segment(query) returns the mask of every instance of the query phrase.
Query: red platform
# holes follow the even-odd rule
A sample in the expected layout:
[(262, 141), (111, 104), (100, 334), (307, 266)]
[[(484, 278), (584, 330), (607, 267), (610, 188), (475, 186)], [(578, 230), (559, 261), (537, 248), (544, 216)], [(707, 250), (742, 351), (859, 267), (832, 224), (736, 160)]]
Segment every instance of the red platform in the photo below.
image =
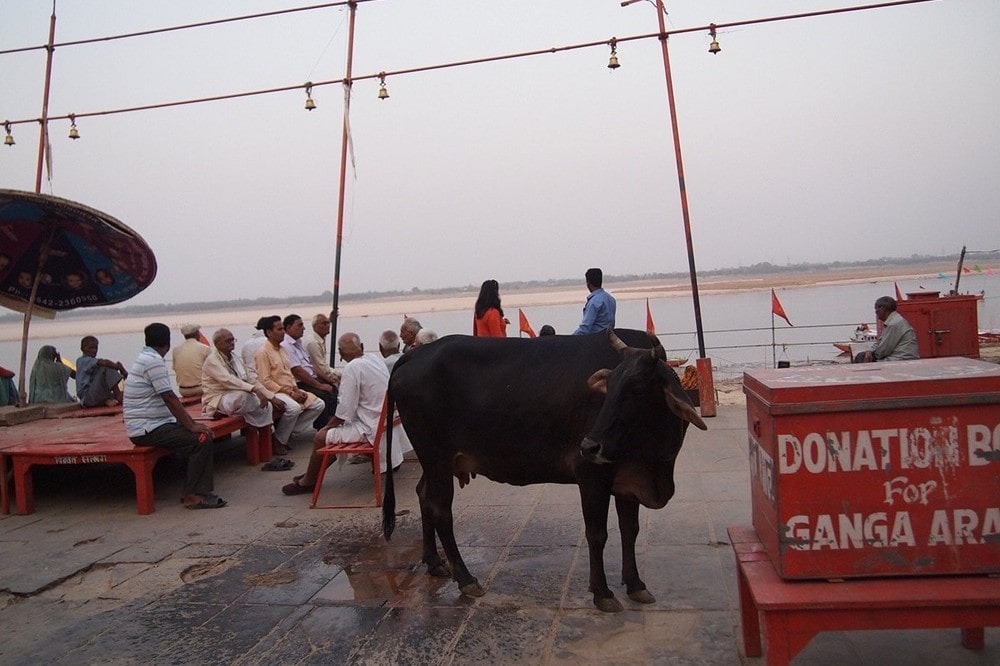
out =
[(984, 626), (1000, 626), (1000, 578), (983, 576), (862, 579), (837, 582), (819, 581), (787, 581), (780, 578), (755, 530), (747, 525), (727, 528), (737, 562), (743, 644), (746, 657), (759, 657), (763, 653), (768, 666), (788, 664), (820, 631), (839, 631), (884, 629), (961, 628), (962, 645), (970, 649), (984, 648)]

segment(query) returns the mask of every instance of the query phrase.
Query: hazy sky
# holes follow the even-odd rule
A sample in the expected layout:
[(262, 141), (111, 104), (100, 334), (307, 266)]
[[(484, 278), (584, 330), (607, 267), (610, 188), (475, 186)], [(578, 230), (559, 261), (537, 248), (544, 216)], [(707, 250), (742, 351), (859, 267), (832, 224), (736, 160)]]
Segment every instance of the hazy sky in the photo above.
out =
[[(671, 37), (670, 52), (698, 269), (858, 259), (1000, 248), (1000, 41), (998, 0), (940, 0), (930, 3), (720, 30), (721, 54), (709, 54), (707, 31)], [(387, 78), (390, 100), (378, 100), (376, 80), (354, 83), (351, 117), (356, 168), (348, 174), (341, 285), (343, 293), (572, 277), (597, 264), (611, 275), (686, 271), (687, 261), (659, 43), (652, 39), (619, 44), (620, 69), (610, 71), (607, 46)], [(42, 190), (109, 212), (142, 234), (157, 254), (159, 277), (133, 304), (313, 294), (332, 288), (343, 91), (333, 84), (313, 89), (317, 110), (306, 112), (304, 90), (175, 108), (80, 119), (78, 141), (68, 140), (66, 119), (51, 123), (54, 173)], [(77, 114), (342, 78), (346, 61), (347, 9), (333, 8), (139, 38), (55, 49), (49, 115)], [(617, 0), (376, 0), (357, 8), (354, 76), (656, 32), (656, 13), (649, 1), (622, 8)], [(254, 0), (57, 0), (56, 43), (318, 3)], [(829, 0), (668, 0), (668, 28), (675, 29), (869, 3)], [(0, 56), (0, 121), (40, 117), (45, 51)], [(0, 18), (0, 50), (46, 43), (51, 4), (43, 0), (5, 0)], [(15, 148), (0, 147), (0, 187), (34, 190), (38, 124), (15, 125)]]

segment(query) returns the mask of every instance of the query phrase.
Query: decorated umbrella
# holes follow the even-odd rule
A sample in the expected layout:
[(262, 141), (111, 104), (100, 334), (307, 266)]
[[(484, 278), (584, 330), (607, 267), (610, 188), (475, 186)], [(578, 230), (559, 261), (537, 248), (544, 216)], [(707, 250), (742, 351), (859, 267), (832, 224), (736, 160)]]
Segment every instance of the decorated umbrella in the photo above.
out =
[(155, 257), (146, 242), (134, 231), (114, 217), (75, 202), (43, 194), (0, 189), (0, 304), (24, 313), (24, 319), (18, 381), (19, 405), (25, 405), (25, 376), (28, 332), (32, 314), (53, 317), (57, 311), (114, 304), (129, 299), (147, 287), (154, 279), (156, 272)]

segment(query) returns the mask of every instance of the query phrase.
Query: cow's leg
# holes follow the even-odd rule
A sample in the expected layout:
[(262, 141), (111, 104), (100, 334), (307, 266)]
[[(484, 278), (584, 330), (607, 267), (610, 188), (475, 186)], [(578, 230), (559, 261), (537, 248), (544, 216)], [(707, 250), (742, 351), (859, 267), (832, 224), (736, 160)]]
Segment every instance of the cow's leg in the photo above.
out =
[(610, 493), (602, 488), (594, 488), (581, 483), (580, 488), (586, 535), (589, 553), (589, 588), (592, 593), (595, 606), (600, 610), (606, 612), (620, 612), (623, 608), (608, 586), (604, 568), (603, 552), (608, 538), (607, 523), (609, 507)]
[(654, 603), (655, 599), (639, 576), (635, 552), (635, 545), (639, 532), (639, 503), (633, 500), (626, 500), (616, 496), (615, 505), (618, 516), (622, 545), (622, 582), (626, 587), (629, 598), (640, 603)]
[(432, 511), (426, 497), (426, 476), (422, 475), (416, 487), (420, 506), (423, 542), (423, 553), (422, 560), (427, 566), (428, 574), (436, 577), (451, 578), (451, 571), (440, 556), (437, 550), (436, 536)]
[[(451, 567), (453, 579), (457, 582), (462, 593), (469, 596), (482, 596), (485, 592), (477, 580), (468, 570), (459, 552), (454, 535), (452, 506), (454, 494), (454, 484), (451, 474), (434, 476), (425, 483), (421, 500), (422, 515), (431, 515), (431, 522)], [(436, 557), (436, 550), (432, 537), (431, 547)], [(427, 553), (427, 539), (425, 533), (425, 557)]]

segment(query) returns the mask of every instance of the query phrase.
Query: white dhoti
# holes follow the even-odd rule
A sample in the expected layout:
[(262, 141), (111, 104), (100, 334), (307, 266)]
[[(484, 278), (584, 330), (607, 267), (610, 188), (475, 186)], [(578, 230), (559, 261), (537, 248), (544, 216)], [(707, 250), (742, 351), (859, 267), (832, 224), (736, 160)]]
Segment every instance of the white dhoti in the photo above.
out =
[(312, 423), (324, 410), (325, 404), (323, 400), (318, 398), (306, 408), (286, 394), (280, 393), (275, 396), (284, 403), (286, 408), (280, 420), (275, 424), (274, 437), (279, 443), (288, 445), (290, 437), (301, 434), (312, 430)]
[[(346, 423), (327, 430), (326, 440), (327, 444), (367, 442), (368, 438), (356, 423)], [(396, 424), (393, 431), (392, 467), (394, 468), (401, 464), (405, 453), (413, 450), (408, 437), (400, 424)], [(379, 444), (380, 460), (380, 472), (386, 472), (386, 462), (384, 455), (386, 438), (384, 434)], [(345, 460), (341, 459), (341, 464)]]
[(265, 401), (265, 405), (261, 407), (259, 398), (254, 394), (243, 391), (231, 391), (224, 394), (219, 401), (217, 411), (230, 416), (238, 415), (243, 417), (247, 424), (257, 427), (267, 426), (273, 424), (273, 411), (270, 402)]

